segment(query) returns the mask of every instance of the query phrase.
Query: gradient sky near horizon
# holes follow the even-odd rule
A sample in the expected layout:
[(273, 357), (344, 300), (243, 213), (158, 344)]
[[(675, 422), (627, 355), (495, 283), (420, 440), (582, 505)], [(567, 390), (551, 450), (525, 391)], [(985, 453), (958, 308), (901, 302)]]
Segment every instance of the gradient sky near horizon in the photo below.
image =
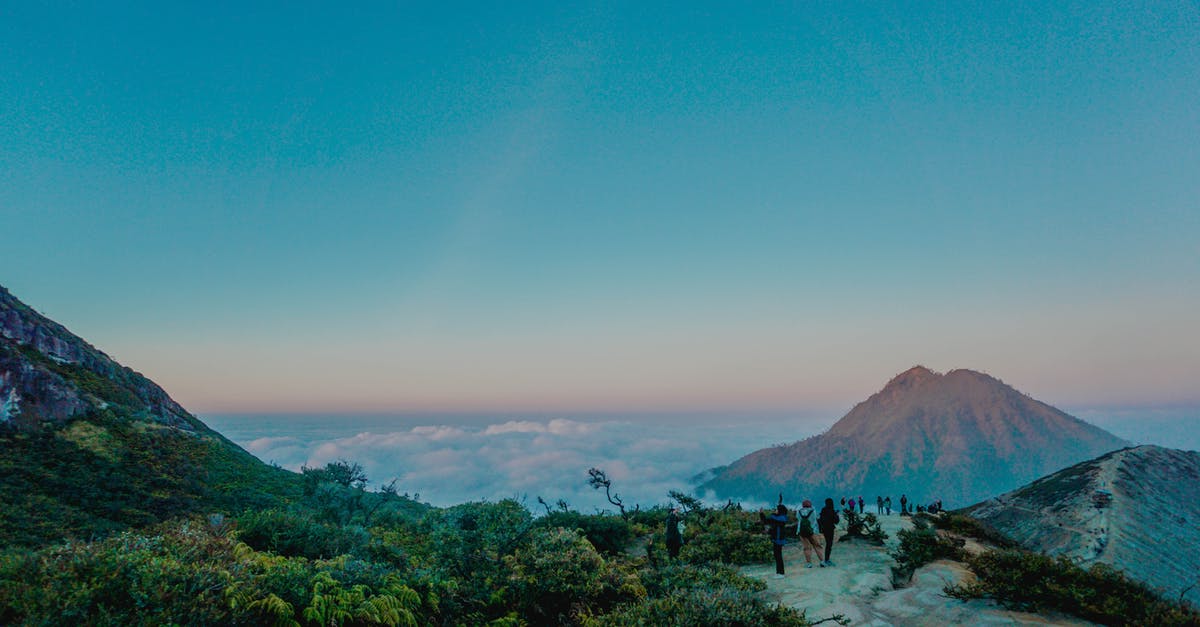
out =
[(910, 365), (983, 370), (1060, 407), (1200, 404), (1200, 8), (1190, 2), (818, 3), (611, 3), (365, 4), (349, 8), (317, 3), (50, 3), (0, 5), (0, 286), (157, 382), (195, 412), (584, 411), (848, 408)]

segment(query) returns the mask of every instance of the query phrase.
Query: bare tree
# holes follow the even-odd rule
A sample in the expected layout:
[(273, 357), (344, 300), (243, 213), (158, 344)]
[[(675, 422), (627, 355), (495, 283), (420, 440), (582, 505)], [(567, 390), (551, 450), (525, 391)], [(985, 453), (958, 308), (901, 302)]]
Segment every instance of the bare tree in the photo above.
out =
[(615, 494), (611, 491), (611, 481), (607, 476), (605, 472), (600, 469), (592, 467), (588, 472), (590, 477), (588, 483), (595, 489), (604, 488), (607, 500), (618, 508), (623, 518), (628, 518), (628, 514), (619, 495)]

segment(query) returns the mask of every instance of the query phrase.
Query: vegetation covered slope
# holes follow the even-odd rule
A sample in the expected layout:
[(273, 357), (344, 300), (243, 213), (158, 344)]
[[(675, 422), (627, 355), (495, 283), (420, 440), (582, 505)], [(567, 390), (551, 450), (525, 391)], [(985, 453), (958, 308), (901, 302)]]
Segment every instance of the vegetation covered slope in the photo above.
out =
[(265, 464), (207, 427), (145, 377), (119, 364), (60, 325), (43, 317), (0, 287), (0, 545), (34, 546), (68, 538), (90, 539), (132, 527), (145, 526), (189, 513), (236, 512), (247, 507), (262, 507), (298, 497), (303, 489), (300, 476)]
[(875, 496), (907, 494), (911, 502), (924, 503), (940, 498), (949, 506), (971, 503), (1011, 489), (1053, 471), (1127, 445), (1123, 440), (1021, 393), (991, 376), (968, 370), (955, 370), (942, 375), (918, 366), (895, 377), (882, 390), (856, 406), (826, 433), (792, 444), (758, 450), (715, 472), (701, 487), (723, 496), (763, 500), (782, 490), (797, 497), (860, 495), (872, 502)]
[(627, 516), (584, 515), (565, 506), (536, 520), (521, 502), (471, 503), (439, 510), (416, 503), (390, 486), (370, 493), (360, 466), (344, 460), (296, 474), (264, 464), (205, 426), (146, 378), (124, 367), (0, 289), (0, 624), (179, 625), (256, 624), (297, 625), (806, 625), (802, 612), (766, 603), (758, 594), (765, 584), (736, 574), (727, 564), (769, 558), (756, 515), (736, 509), (707, 510), (691, 499), (687, 546), (677, 562), (666, 559), (661, 537), (648, 541), (667, 515), (662, 507), (632, 512)]

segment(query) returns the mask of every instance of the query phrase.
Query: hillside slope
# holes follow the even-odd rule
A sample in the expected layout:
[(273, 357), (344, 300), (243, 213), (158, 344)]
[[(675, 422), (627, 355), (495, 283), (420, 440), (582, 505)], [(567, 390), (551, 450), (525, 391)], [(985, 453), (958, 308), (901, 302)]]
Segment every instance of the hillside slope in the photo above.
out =
[(0, 287), (0, 545), (33, 545), (70, 537), (88, 538), (193, 512), (229, 511), (252, 505), (263, 506), (300, 493), (299, 476), (265, 464), (206, 426), (145, 377), (121, 365), (62, 326), (42, 316)]
[(1186, 599), (1200, 606), (1200, 502), (1200, 452), (1141, 446), (1111, 453), (1057, 472), (1013, 491), (970, 507), (967, 513), (1013, 538), (1026, 548), (1052, 555), (1065, 555), (1082, 564), (1101, 562), (1114, 566), (1162, 591), (1167, 598), (1177, 599), (1187, 588)]
[(891, 495), (894, 500), (904, 493), (915, 503), (941, 498), (949, 506), (970, 503), (1011, 489), (1053, 471), (1129, 444), (1105, 431), (1021, 393), (991, 376), (970, 370), (954, 370), (941, 375), (918, 365), (892, 379), (882, 390), (856, 406), (826, 433), (789, 445), (758, 450), (719, 470), (700, 487), (726, 497), (764, 500), (782, 490), (787, 498), (861, 495), (871, 503), (877, 495)]

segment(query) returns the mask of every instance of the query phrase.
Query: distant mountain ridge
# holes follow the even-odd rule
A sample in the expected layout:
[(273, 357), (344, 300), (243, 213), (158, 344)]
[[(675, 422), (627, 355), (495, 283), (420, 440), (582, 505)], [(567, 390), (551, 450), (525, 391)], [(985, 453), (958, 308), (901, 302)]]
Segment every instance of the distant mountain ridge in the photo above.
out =
[(1011, 537), (1025, 548), (1055, 556), (1064, 555), (1085, 566), (1098, 562), (1108, 563), (1163, 592), (1167, 598), (1178, 599), (1181, 595), (1195, 605), (1200, 603), (1200, 453), (1146, 445), (1113, 452), (1054, 473), (1013, 491), (972, 506), (965, 512)]
[(974, 503), (1075, 463), (1129, 445), (1125, 441), (1016, 390), (992, 376), (963, 368), (940, 374), (918, 365), (893, 378), (883, 389), (857, 405), (825, 433), (793, 444), (758, 450), (714, 472), (699, 488), (726, 497), (765, 500), (782, 491), (789, 498), (859, 495), (873, 504), (877, 495), (891, 495), (894, 503), (902, 493), (915, 503), (941, 498), (948, 507)]

